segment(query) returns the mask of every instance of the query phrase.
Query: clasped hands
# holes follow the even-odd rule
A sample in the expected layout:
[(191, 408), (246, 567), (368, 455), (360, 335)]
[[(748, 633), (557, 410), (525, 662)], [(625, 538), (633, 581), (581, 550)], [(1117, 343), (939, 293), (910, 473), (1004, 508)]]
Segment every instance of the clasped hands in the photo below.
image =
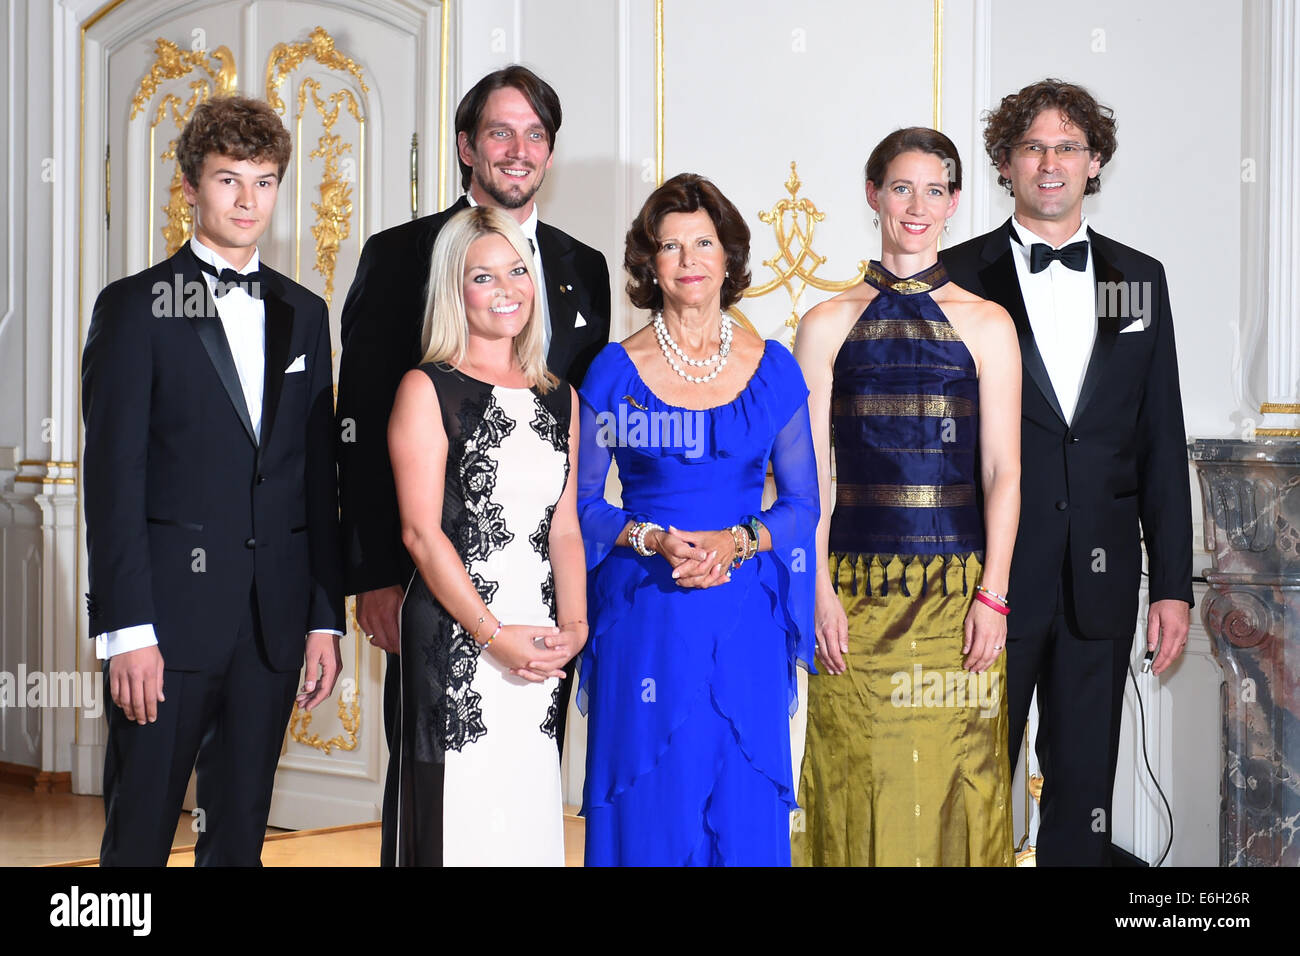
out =
[(551, 678), (565, 678), (564, 665), (581, 651), (587, 640), (587, 625), (583, 622), (572, 622), (557, 627), (525, 625), (502, 625), (495, 638), (484, 647), (484, 651), (492, 656), (515, 676), (530, 682), (539, 683)]
[(731, 566), (736, 556), (735, 541), (729, 530), (693, 532), (681, 530), (669, 525), (669, 529), (654, 529), (646, 535), (646, 546), (665, 558), (673, 569), (672, 576), (681, 588), (707, 588), (726, 583), (730, 580)]

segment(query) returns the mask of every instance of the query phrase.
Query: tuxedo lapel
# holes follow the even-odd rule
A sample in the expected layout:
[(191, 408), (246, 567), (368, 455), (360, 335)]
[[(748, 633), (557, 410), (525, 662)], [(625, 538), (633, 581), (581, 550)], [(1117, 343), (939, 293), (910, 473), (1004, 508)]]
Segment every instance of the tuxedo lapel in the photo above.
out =
[(1112, 315), (1106, 305), (1119, 297), (1107, 293), (1107, 289), (1118, 289), (1125, 278), (1109, 256), (1104, 237), (1100, 237), (1089, 228), (1088, 233), (1090, 240), (1094, 271), (1094, 300), (1097, 317), (1097, 334), (1074, 413), (1074, 420), (1078, 420), (1096, 391), (1106, 363), (1117, 341), (1121, 323), (1120, 315)]
[(285, 377), (293, 325), (293, 309), (284, 301), (278, 281), (272, 278), (262, 284), (267, 291), (263, 299), (265, 311), (264, 381), (262, 418), (260, 433), (262, 450), (267, 447), (274, 422)]
[(191, 288), (191, 282), (201, 286), (205, 297), (203, 315), (188, 315), (188, 320), (196, 332), (225, 391), (250, 440), (256, 445), (257, 441), (232, 353), (211, 292), (198, 266), (198, 262), (187, 242), (173, 259), (177, 271), (184, 279), (184, 288)]
[(984, 250), (985, 265), (980, 272), (980, 279), (987, 298), (1004, 306), (1014, 321), (1018, 335), (1023, 367), (1061, 421), (1065, 424), (1065, 418), (1036, 342), (1025, 307), (1011, 248), (1010, 223), (1009, 219), (1003, 228), (991, 234)]
[(539, 222), (536, 233), (545, 276), (547, 303), (551, 327), (551, 338), (547, 358), (548, 367), (557, 374), (562, 374), (571, 357), (574, 328), (578, 311), (573, 260), (574, 250), (556, 231)]

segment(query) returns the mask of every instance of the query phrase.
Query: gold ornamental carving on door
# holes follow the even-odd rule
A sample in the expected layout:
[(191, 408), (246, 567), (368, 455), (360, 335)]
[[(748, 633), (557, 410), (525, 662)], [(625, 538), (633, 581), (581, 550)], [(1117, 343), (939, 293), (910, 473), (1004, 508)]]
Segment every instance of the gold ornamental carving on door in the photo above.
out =
[[(155, 39), (153, 62), (142, 78), (131, 102), (129, 122), (152, 113), (149, 127), (148, 170), (147, 261), (154, 262), (155, 211), (164, 214), (160, 232), (167, 256), (174, 254), (192, 233), (192, 213), (182, 194), (180, 168), (176, 158), (177, 140), (195, 107), (212, 96), (237, 92), (237, 74), (234, 55), (224, 44), (209, 53), (204, 49), (182, 50), (179, 45), (163, 37)], [(167, 162), (172, 164), (166, 204), (156, 206), (156, 175), (161, 164), (165, 171)], [(157, 151), (159, 129), (169, 117), (174, 133), (161, 153)]]

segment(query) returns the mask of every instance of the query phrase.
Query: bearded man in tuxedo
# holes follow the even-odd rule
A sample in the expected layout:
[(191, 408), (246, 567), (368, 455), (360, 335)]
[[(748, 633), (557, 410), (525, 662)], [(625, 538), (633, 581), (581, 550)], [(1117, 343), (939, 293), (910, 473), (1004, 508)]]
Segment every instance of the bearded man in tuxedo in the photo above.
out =
[(989, 158), (1016, 202), (1013, 217), (997, 228), (940, 254), (955, 283), (1006, 308), (1017, 325), (1023, 366), (1021, 522), (1010, 575), (1007, 658), (1010, 760), (1016, 761), (1035, 687), (1039, 704), (1037, 751), (1044, 776), (1037, 850), (1039, 865), (1106, 865), (1111, 857), (1111, 809), (1125, 681), (1133, 643), (1145, 544), (1149, 597), (1147, 642), (1158, 675), (1175, 662), (1186, 644), (1192, 595), (1190, 490), (1172, 317), (1164, 269), (1159, 261), (1092, 230), (1083, 217), (1083, 199), (1100, 189), (1100, 173), (1116, 149), (1114, 114), (1079, 86), (1048, 78), (1005, 97), (988, 118), (984, 140)]
[[(398, 610), (414, 569), (402, 544), (398, 508), (387, 444), (387, 420), (402, 376), (418, 363), (432, 249), (440, 229), (454, 214), (471, 205), (493, 205), (515, 218), (530, 241), (540, 282), (548, 367), (577, 388), (596, 353), (609, 341), (610, 277), (603, 254), (539, 219), (535, 197), (551, 165), (562, 112), (558, 97), (550, 85), (525, 67), (513, 65), (484, 76), (461, 100), (454, 120), (464, 196), (443, 211), (376, 233), (365, 245), (342, 312), (342, 353), (337, 408), (345, 584), (347, 593), (356, 595), (357, 621), (372, 643), (387, 651), (384, 710), (387, 735), (391, 745), (400, 713)], [(394, 814), (396, 791), (391, 769), (385, 786), (381, 863), (392, 865), (395, 854)], [(562, 750), (573, 664), (560, 688), (556, 741)]]

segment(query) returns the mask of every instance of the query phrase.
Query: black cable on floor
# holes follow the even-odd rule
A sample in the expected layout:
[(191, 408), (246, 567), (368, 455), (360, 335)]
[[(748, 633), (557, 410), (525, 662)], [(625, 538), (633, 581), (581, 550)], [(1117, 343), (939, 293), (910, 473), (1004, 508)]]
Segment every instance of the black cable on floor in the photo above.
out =
[(1144, 706), (1131, 661), (1128, 664), (1128, 672), (1133, 684), (1139, 708), (1143, 758), (1148, 773), (1164, 805), (1169, 823), (1170, 832), (1168, 842), (1164, 851), (1154, 865), (1156, 868), (1161, 866), (1171, 850), (1174, 834), (1174, 820), (1170, 805), (1150, 764), (1147, 747), (1147, 732)]

